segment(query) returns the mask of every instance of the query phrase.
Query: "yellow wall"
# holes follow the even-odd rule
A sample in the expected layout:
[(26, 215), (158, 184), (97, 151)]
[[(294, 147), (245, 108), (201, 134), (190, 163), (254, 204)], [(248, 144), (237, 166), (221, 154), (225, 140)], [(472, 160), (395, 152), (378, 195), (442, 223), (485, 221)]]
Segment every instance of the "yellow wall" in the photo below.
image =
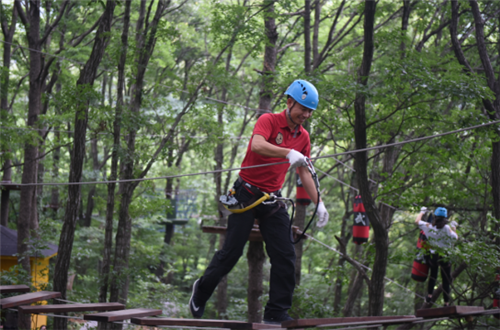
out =
[[(32, 285), (35, 291), (40, 291), (44, 290), (49, 281), (48, 272), (49, 274), (49, 259), (55, 256), (55, 254), (45, 258), (30, 258), (31, 273), (32, 281)], [(17, 257), (5, 256), (0, 256), (0, 271), (8, 271), (12, 267), (17, 264)], [(41, 315), (32, 314), (32, 329), (38, 329), (42, 325), (47, 325), (47, 316)], [(44, 305), (48, 302), (44, 301), (38, 304)]]

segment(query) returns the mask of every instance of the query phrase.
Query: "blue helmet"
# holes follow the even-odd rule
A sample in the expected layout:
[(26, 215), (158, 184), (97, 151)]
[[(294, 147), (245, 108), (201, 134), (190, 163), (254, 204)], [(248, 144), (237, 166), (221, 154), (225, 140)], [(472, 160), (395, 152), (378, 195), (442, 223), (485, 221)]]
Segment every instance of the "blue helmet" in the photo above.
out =
[(439, 207), (435, 210), (434, 215), (436, 216), (447, 217), (447, 209), (443, 207)]
[(319, 97), (318, 92), (314, 85), (309, 82), (305, 80), (295, 80), (288, 88), (284, 94), (291, 97), (297, 102), (307, 108), (314, 110), (316, 110), (317, 106), (319, 102)]

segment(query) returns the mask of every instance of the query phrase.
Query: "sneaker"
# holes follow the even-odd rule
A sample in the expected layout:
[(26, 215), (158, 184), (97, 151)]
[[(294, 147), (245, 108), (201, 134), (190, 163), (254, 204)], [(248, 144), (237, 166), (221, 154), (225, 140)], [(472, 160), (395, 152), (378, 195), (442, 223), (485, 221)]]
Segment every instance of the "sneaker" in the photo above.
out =
[(276, 316), (264, 316), (263, 322), (264, 324), (275, 325), (281, 325), (281, 323), (286, 321), (290, 321), (295, 320), (285, 312), (280, 315)]
[(196, 301), (197, 299), (197, 292), (200, 279), (199, 279), (194, 282), (193, 286), (192, 295), (189, 302), (190, 311), (194, 318), (201, 318), (203, 315), (206, 303), (200, 303)]

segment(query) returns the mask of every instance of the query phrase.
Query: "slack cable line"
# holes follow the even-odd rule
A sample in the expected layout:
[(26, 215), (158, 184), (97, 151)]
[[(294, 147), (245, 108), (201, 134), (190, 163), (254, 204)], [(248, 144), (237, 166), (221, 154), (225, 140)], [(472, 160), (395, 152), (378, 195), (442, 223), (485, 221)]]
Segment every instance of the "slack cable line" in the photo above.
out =
[[(175, 178), (186, 177), (218, 173), (229, 172), (238, 170), (279, 165), (289, 163), (287, 161), (265, 164), (242, 167), (200, 172), (147, 178), (128, 179), (109, 181), (96, 181), (78, 182), (48, 183), (18, 183), (6, 182), (4, 183), (0, 181), (0, 184), (4, 184), (20, 186), (55, 186), (101, 184), (133, 182), (137, 182)], [(374, 150), (421, 141), (427, 140), (443, 136), (454, 134), (500, 123), (500, 120), (499, 120), (451, 131), (422, 137), (404, 141), (398, 142), (377, 146), (354, 150), (333, 154), (309, 158), (313, 160), (329, 158), (333, 158), (342, 155), (352, 154)]]
[[(325, 172), (320, 169), (316, 168), (316, 170), (331, 178), (340, 183), (344, 185), (357, 192), (360, 190), (340, 180)], [(393, 206), (383, 202), (379, 202), (382, 204), (386, 205), (386, 206), (395, 210), (401, 210)], [(373, 182), (377, 184), (379, 183), (375, 182)], [(347, 164), (346, 166), (348, 167)]]
[[(46, 132), (53, 132), (73, 134), (75, 131), (60, 130), (48, 129), (40, 129), (28, 127), (14, 127), (0, 126), (0, 129), (21, 130), (37, 131)], [(243, 136), (240, 137), (236, 136), (229, 136), (227, 137), (221, 136), (217, 139), (230, 140), (242, 140), (249, 139), (249, 137)], [(162, 138), (166, 137), (167, 135), (154, 134), (142, 133), (136, 133), (136, 135), (145, 136), (151, 138), (157, 137)], [(195, 136), (197, 135), (191, 136), (181, 135), (180, 138), (184, 138), (197, 139), (201, 140), (210, 138), (207, 136)], [(96, 135), (113, 135), (113, 132), (100, 132)], [(122, 137), (127, 136), (127, 134), (121, 134)]]
[[(389, 278), (384, 276), (384, 280), (385, 279), (390, 282), (403, 289), (409, 293), (425, 300), (425, 297), (407, 288), (393, 280)], [(330, 250), (335, 252), (344, 257), (344, 254), (336, 249), (322, 242), (310, 235), (306, 233), (305, 236)], [(359, 266), (369, 271), (373, 271), (370, 267), (366, 266), (363, 264), (352, 258), (349, 258)], [(432, 304), (438, 306), (437, 302), (432, 302)]]
[[(307, 238), (312, 240), (316, 242), (330, 250), (335, 252), (344, 257), (344, 254), (336, 249), (320, 241), (312, 236), (308, 234), (304, 235), (308, 237)], [(413, 295), (415, 295), (425, 300), (425, 297), (409, 289), (389, 278), (384, 276), (384, 280), (385, 279), (390, 282), (393, 283), (406, 291), (407, 291)], [(366, 266), (363, 264), (352, 258), (349, 258), (359, 266), (369, 271), (373, 271), (370, 267)], [(434, 303), (432, 303), (436, 305), (438, 304)]]

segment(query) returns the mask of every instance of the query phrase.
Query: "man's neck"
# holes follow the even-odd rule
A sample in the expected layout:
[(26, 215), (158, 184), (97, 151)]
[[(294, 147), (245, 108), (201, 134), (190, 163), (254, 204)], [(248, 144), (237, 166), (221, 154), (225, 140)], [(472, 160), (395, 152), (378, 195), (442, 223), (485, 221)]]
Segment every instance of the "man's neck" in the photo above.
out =
[(289, 109), (286, 109), (286, 117), (287, 123), (291, 131), (295, 130), (296, 129), (298, 125), (293, 122), (291, 118), (290, 111)]

